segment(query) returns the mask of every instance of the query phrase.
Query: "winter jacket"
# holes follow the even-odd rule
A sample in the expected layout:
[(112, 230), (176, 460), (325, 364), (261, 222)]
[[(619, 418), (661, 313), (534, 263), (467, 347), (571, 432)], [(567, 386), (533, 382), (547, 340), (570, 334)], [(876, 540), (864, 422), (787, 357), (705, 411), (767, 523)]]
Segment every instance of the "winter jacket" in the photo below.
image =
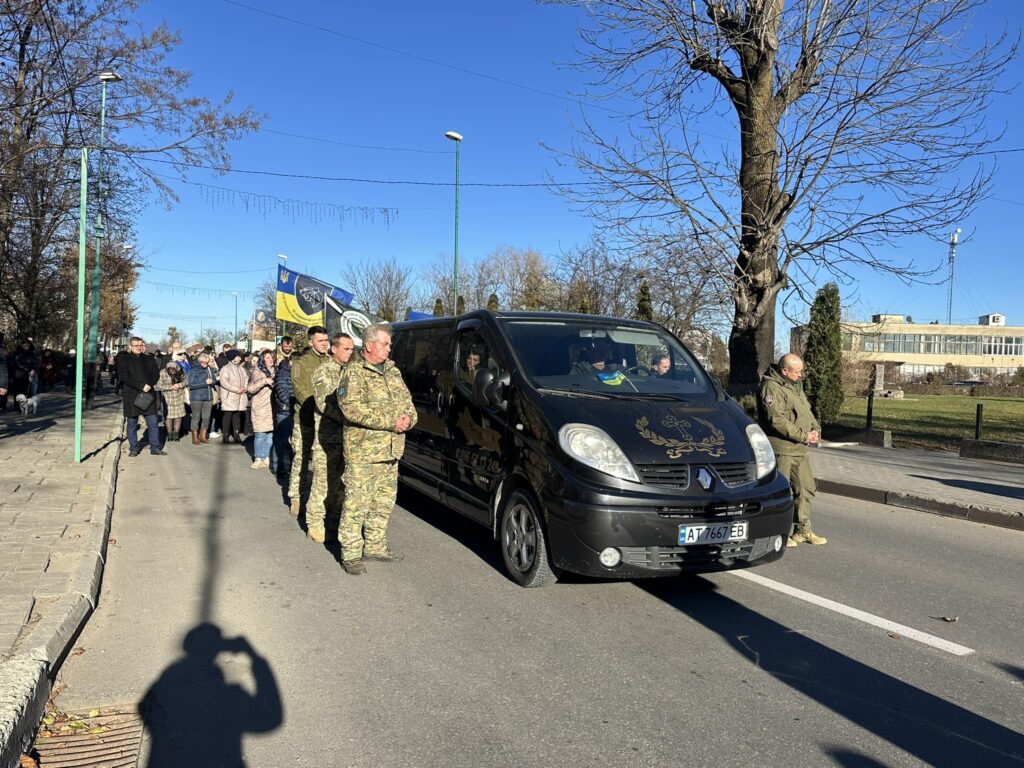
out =
[(273, 386), (272, 380), (258, 367), (253, 367), (249, 375), (249, 382), (247, 386), (247, 391), (250, 397), (252, 426), (254, 432), (272, 432), (274, 428), (274, 422), (272, 402)]
[(291, 362), (290, 358), (285, 358), (278, 366), (276, 370), (273, 392), (274, 402), (277, 412), (289, 412), (292, 407), (294, 395), (292, 386), (291, 371)]
[(143, 353), (129, 353), (118, 359), (117, 372), (119, 381), (122, 385), (123, 410), (125, 417), (134, 418), (141, 416), (154, 415), (158, 414), (159, 398), (154, 391), (151, 406), (143, 411), (135, 406), (134, 402), (139, 393), (143, 391), (147, 384), (152, 391), (159, 379), (159, 369), (155, 358), (151, 354)]
[[(187, 380), (190, 392), (190, 400), (194, 402), (197, 401), (209, 401), (213, 399), (212, 392), (212, 387), (217, 385), (218, 374), (212, 367), (204, 368), (198, 364), (191, 367), (187, 375)], [(214, 385), (207, 385), (206, 381), (208, 378), (213, 380)]]
[(390, 359), (381, 366), (374, 366), (360, 356), (354, 358), (345, 366), (336, 394), (337, 400), (345, 420), (343, 431), (344, 454), (347, 462), (362, 463), (375, 463), (400, 459), (404, 453), (405, 435), (395, 432), (396, 418), (407, 414), (415, 425), (417, 415), (411, 397), (399, 370)]
[(219, 370), (220, 399), (222, 411), (245, 411), (248, 404), (248, 398), (246, 391), (248, 384), (248, 375), (245, 369), (241, 364), (231, 362)]
[(807, 453), (806, 441), (809, 432), (822, 429), (814, 415), (800, 383), (786, 379), (774, 365), (761, 380), (758, 399), (758, 422), (767, 435), (776, 454), (802, 455)]
[(5, 351), (0, 346), (0, 389), (7, 389), (8, 385), (8, 365)]

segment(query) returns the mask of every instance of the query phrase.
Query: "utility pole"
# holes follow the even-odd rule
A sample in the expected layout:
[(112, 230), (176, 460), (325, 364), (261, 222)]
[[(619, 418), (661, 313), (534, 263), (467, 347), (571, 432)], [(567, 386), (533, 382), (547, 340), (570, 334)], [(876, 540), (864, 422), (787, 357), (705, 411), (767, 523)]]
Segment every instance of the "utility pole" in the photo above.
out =
[(947, 316), (947, 325), (952, 324), (953, 283), (954, 281), (954, 266), (959, 233), (963, 230), (956, 228), (950, 235), (949, 243), (948, 264), (949, 268), (948, 285)]

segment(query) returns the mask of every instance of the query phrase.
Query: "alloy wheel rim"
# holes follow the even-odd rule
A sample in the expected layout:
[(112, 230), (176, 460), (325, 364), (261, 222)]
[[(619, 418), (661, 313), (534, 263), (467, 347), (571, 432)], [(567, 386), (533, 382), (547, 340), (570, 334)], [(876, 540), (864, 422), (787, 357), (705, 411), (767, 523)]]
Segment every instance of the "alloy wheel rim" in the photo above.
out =
[(534, 518), (528, 507), (522, 504), (516, 504), (510, 511), (506, 521), (504, 533), (504, 545), (509, 560), (518, 571), (522, 573), (529, 571), (533, 564), (535, 558), (537, 538), (536, 525)]

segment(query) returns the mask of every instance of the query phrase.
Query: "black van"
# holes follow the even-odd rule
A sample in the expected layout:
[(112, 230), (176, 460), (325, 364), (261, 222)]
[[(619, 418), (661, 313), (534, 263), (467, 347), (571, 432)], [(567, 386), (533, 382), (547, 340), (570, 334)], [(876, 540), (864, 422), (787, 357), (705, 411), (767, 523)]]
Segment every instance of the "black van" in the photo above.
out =
[(394, 324), (391, 356), (402, 372), (418, 412), (418, 423), (408, 435), (399, 479), (493, 530), (510, 575), (523, 586), (537, 586), (555, 579), (560, 571), (615, 578), (657, 576), (748, 567), (780, 559), (793, 524), (793, 502), (787, 480), (777, 473), (774, 454), (763, 432), (703, 369), (686, 347), (662, 326), (653, 323), (577, 314), (480, 311), (454, 317)]

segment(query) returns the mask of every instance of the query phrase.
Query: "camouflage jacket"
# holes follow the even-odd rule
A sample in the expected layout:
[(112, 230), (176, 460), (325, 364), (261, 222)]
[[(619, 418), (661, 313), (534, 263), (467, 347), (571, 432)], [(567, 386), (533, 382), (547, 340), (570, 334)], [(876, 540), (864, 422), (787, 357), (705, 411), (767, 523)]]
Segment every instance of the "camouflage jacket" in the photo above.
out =
[(396, 419), (402, 415), (409, 415), (415, 425), (416, 412), (409, 393), (399, 370), (390, 359), (378, 367), (367, 362), (361, 355), (355, 357), (345, 366), (337, 391), (336, 398), (345, 419), (344, 430), (344, 451), (347, 462), (372, 463), (400, 459), (404, 451), (405, 435), (394, 432)]
[(310, 347), (299, 356), (292, 354), (290, 363), (293, 390), (296, 403), (299, 409), (312, 412), (313, 385), (312, 380), (313, 375), (317, 368), (325, 362), (330, 356), (326, 354), (321, 355)]
[(337, 397), (330, 396), (337, 392), (344, 367), (329, 355), (327, 361), (318, 367), (313, 374), (313, 395), (314, 407), (319, 417), (319, 434), (323, 442), (342, 443), (342, 431), (344, 419), (339, 406)]
[(762, 378), (758, 395), (758, 422), (767, 435), (776, 453), (804, 453), (807, 449), (806, 441), (809, 431), (821, 429), (812, 411), (801, 384), (786, 379), (774, 365)]

